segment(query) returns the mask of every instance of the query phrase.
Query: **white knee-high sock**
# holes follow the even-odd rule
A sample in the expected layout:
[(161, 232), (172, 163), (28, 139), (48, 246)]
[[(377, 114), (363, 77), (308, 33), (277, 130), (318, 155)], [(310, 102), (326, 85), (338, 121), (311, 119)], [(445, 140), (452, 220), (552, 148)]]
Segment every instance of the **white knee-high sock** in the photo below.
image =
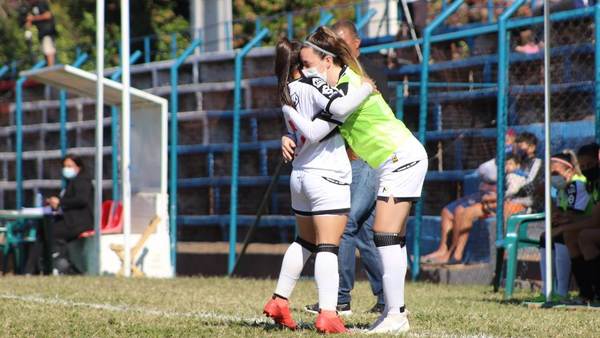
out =
[(406, 277), (408, 262), (408, 258), (406, 245), (405, 246), (401, 247), (400, 266), (400, 276), (401, 280), (399, 284), (400, 285), (400, 289), (399, 291), (401, 296), (400, 301), (400, 306), (401, 308), (405, 306), (405, 287)]
[(558, 243), (555, 243), (554, 246), (556, 274), (557, 285), (555, 293), (561, 296), (568, 296), (570, 277), (571, 279), (571, 259), (566, 245)]
[(328, 311), (336, 311), (339, 283), (338, 260), (337, 254), (330, 252), (318, 252), (315, 261), (315, 271), (314, 273), (318, 291), (319, 308)]
[(404, 304), (404, 281), (407, 267), (406, 258), (406, 248), (404, 248), (404, 252), (399, 244), (392, 245), (380, 246), (377, 248), (381, 258), (383, 270), (383, 274), (382, 278), (386, 308), (389, 313), (395, 314), (400, 313), (400, 309)]
[(276, 294), (282, 297), (289, 298), (293, 290), (305, 264), (312, 253), (297, 242), (293, 242), (288, 248), (284, 256), (275, 293)]

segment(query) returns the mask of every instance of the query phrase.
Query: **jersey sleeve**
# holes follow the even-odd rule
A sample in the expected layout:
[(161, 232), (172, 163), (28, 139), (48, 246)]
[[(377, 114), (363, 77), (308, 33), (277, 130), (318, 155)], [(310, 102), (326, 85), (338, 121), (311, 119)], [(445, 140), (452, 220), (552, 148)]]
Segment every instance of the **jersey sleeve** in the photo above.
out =
[(329, 102), (329, 106), (325, 110), (329, 112), (334, 116), (340, 118), (346, 118), (358, 108), (368, 97), (373, 91), (373, 87), (368, 83), (363, 83), (361, 86), (357, 87), (350, 85), (348, 87), (348, 93), (344, 96), (339, 96), (333, 99)]
[(311, 85), (313, 91), (312, 95), (316, 103), (326, 112), (337, 118), (345, 118), (357, 109), (362, 103), (373, 91), (373, 87), (367, 83), (363, 83), (360, 87), (349, 86), (347, 95), (345, 95), (336, 89), (329, 86), (325, 81), (320, 78), (306, 78), (307, 83)]
[(321, 119), (310, 120), (301, 115), (296, 109), (285, 104), (282, 109), (286, 120), (293, 130), (297, 131), (305, 138), (307, 143), (315, 143), (319, 142), (330, 134), (337, 126), (335, 123), (331, 123)]

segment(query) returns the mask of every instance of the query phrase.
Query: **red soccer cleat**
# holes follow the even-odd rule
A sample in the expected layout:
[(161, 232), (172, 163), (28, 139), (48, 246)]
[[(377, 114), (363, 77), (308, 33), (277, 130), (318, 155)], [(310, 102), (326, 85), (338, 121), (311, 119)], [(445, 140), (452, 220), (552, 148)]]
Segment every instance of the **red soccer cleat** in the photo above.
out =
[(291, 315), (288, 301), (284, 299), (275, 296), (270, 300), (268, 301), (263, 310), (263, 313), (268, 317), (272, 318), (276, 323), (284, 326), (292, 330), (296, 330), (297, 326)]
[(321, 333), (347, 333), (348, 331), (345, 326), (343, 320), (339, 317), (335, 311), (325, 311), (321, 310), (316, 320), (315, 326), (317, 330)]

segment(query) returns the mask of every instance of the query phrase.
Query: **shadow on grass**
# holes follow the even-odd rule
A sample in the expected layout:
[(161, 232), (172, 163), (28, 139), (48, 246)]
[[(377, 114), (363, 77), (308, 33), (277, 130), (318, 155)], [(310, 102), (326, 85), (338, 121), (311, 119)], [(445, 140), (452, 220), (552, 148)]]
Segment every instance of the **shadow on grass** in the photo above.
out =
[[(270, 321), (264, 320), (251, 322), (249, 321), (237, 321), (229, 322), (229, 326), (234, 326), (242, 328), (250, 328), (261, 329), (267, 332), (286, 331), (293, 331), (282, 325)], [(296, 331), (317, 331), (313, 323), (299, 321)], [(369, 328), (370, 324), (368, 323), (357, 323), (355, 324), (346, 325), (346, 328), (351, 331), (356, 331), (360, 332)]]

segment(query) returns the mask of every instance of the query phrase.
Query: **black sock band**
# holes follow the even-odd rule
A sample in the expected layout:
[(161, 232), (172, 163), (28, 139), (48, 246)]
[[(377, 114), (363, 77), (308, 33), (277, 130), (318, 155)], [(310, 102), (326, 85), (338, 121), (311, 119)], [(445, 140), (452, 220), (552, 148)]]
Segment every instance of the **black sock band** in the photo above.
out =
[(304, 248), (309, 251), (313, 253), (316, 251), (316, 245), (305, 240), (298, 236), (297, 236), (295, 240), (295, 242), (296, 242), (302, 246)]
[(399, 245), (403, 248), (406, 244), (406, 237), (402, 236), (398, 233), (384, 233), (374, 232), (374, 242), (376, 247), (390, 246), (393, 245)]
[(328, 252), (338, 255), (339, 250), (339, 246), (332, 244), (326, 244), (322, 243), (324, 244), (318, 244), (316, 250), (317, 253), (322, 252)]
[(278, 294), (274, 293), (272, 297), (272, 299), (279, 298), (286, 300), (287, 300), (289, 299)]

